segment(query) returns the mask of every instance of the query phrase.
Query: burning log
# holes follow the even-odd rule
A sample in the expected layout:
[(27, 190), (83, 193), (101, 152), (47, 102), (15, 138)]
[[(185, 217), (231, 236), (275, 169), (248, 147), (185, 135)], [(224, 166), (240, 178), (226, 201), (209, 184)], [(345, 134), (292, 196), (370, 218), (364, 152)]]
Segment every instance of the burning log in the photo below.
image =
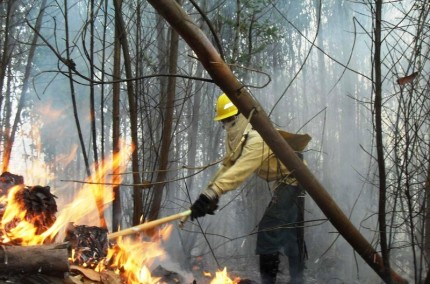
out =
[(31, 187), (26, 187), (22, 190), (18, 191), (15, 196), (17, 202), (19, 202), (27, 212), (25, 220), (32, 220), (32, 222), (40, 231), (36, 232), (39, 234), (43, 232), (47, 229), (52, 226), (56, 219), (55, 215), (57, 211), (57, 207), (55, 199), (53, 199), (57, 197), (55, 195), (51, 194), (49, 186), (35, 186)]
[(108, 234), (107, 229), (102, 228), (94, 226), (87, 226), (83, 225), (75, 226), (73, 224), (69, 224), (66, 229), (66, 234), (65, 241), (70, 242), (73, 253), (72, 257), (74, 264), (90, 266), (91, 267), (95, 266), (102, 260), (106, 257), (109, 245)]
[[(30, 186), (14, 187), (10, 188), (10, 192), (8, 193), (7, 208), (4, 210), (0, 211), (0, 217), (3, 219), (3, 215), (9, 214), (7, 222), (3, 223), (5, 220), (2, 220), (2, 224), (3, 231), (1, 233), (8, 235), (20, 222), (25, 221), (33, 225), (36, 230), (36, 234), (41, 234), (51, 227), (56, 219), (57, 206), (55, 201), (56, 195), (51, 194), (49, 185), (44, 187), (39, 185), (37, 186)], [(19, 239), (12, 239), (13, 244), (19, 244), (21, 240)], [(12, 212), (8, 212), (9, 209)]]
[(56, 275), (62, 275), (69, 271), (68, 250), (68, 244), (64, 243), (62, 244), (55, 244), (31, 246), (12, 246), (2, 245), (0, 248), (0, 275), (14, 275), (19, 274), (40, 273)]

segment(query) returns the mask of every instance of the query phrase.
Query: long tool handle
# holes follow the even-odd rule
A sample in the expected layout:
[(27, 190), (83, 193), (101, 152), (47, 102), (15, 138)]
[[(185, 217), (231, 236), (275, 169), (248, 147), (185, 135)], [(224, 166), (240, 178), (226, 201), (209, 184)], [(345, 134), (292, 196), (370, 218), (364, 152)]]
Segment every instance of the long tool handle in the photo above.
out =
[(129, 235), (141, 232), (142, 231), (153, 228), (162, 224), (175, 220), (188, 216), (191, 214), (191, 209), (186, 211), (159, 219), (148, 222), (132, 227), (122, 230), (117, 232), (111, 233), (107, 235), (108, 239), (114, 239), (121, 236)]
[(184, 226), (189, 217), (190, 214), (183, 216), (180, 221), (178, 226), (179, 226), (180, 229), (183, 229)]

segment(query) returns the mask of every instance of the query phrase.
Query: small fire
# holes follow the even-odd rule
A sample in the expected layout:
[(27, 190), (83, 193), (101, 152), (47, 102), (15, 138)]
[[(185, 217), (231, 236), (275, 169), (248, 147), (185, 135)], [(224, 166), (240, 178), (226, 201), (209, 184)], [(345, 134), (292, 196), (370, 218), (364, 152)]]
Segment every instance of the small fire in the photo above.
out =
[[(22, 245), (39, 245), (48, 242), (52, 242), (56, 239), (62, 241), (65, 227), (71, 223), (85, 223), (95, 224), (100, 223), (97, 200), (102, 201), (102, 207), (110, 204), (114, 199), (110, 185), (103, 187), (104, 183), (109, 184), (108, 177), (116, 183), (121, 183), (120, 176), (109, 176), (113, 168), (122, 166), (125, 156), (129, 156), (133, 149), (122, 147), (121, 151), (100, 164), (96, 175), (88, 179), (74, 197), (72, 202), (62, 205), (52, 225), (41, 230), (39, 221), (29, 219), (29, 215), (25, 207), (16, 195), (22, 193), (25, 185), (14, 186), (8, 190), (8, 196), (4, 198), (3, 202), (6, 206), (0, 217), (0, 243), (18, 243)], [(162, 229), (149, 240), (143, 240), (136, 236), (124, 238), (118, 238), (112, 242), (105, 259), (101, 259), (95, 269), (99, 272), (106, 270), (115, 271), (123, 279), (127, 279), (127, 284), (136, 284), (140, 283), (151, 284), (159, 283), (160, 278), (152, 277), (149, 267), (156, 260), (162, 260), (166, 254), (161, 248), (160, 242), (164, 241), (170, 236), (173, 226), (167, 226)], [(70, 259), (72, 263), (75, 256), (73, 250)], [(82, 267), (88, 268), (92, 266), (84, 263)], [(70, 155), (63, 160), (70, 160)]]
[(212, 284), (237, 284), (240, 282), (240, 278), (238, 277), (237, 277), (233, 280), (230, 279), (227, 274), (227, 269), (226, 267), (221, 271), (216, 272), (216, 277), (209, 283)]
[(170, 236), (173, 226), (169, 225), (159, 231), (158, 234), (149, 241), (143, 241), (138, 238), (137, 239), (127, 238), (118, 238), (117, 242), (114, 247), (108, 250), (108, 254), (104, 263), (100, 263), (96, 270), (99, 271), (103, 271), (108, 265), (110, 269), (115, 269), (115, 272), (121, 275), (125, 279), (127, 279), (127, 284), (137, 284), (141, 283), (150, 284), (155, 284), (159, 283), (160, 278), (152, 277), (149, 267), (152, 265), (155, 259), (163, 260), (166, 254), (164, 250), (160, 247), (160, 242), (167, 239)]
[(1, 231), (5, 233), (1, 235), (0, 243), (7, 243), (15, 239), (22, 239), (22, 243), (26, 243), (34, 237), (37, 233), (37, 228), (30, 222), (25, 217), (27, 212), (16, 200), (15, 196), (22, 186), (14, 186), (9, 190), (7, 199), (8, 201), (7, 205), (4, 211), (0, 226)]
[[(113, 200), (112, 190), (100, 185), (101, 180), (106, 180), (112, 168), (121, 164), (123, 160), (123, 156), (130, 152), (132, 149), (124, 147), (121, 151), (109, 159), (110, 163), (103, 163), (103, 166), (98, 169), (97, 177), (91, 177), (74, 198), (72, 202), (61, 207), (62, 209), (56, 217), (55, 223), (40, 234), (32, 221), (25, 218), (27, 212), (16, 200), (15, 196), (23, 186), (15, 186), (9, 190), (6, 206), (0, 225), (3, 235), (0, 241), (5, 243), (11, 240), (19, 239), (22, 245), (33, 245), (42, 244), (47, 240), (52, 240), (56, 237), (63, 237), (58, 233), (69, 223), (78, 223), (85, 218), (88, 222), (93, 223), (97, 222), (98, 214), (96, 209), (95, 200), (102, 200), (104, 206), (111, 203)], [(95, 198), (89, 198), (90, 195)], [(4, 239), (6, 235), (8, 239)]]

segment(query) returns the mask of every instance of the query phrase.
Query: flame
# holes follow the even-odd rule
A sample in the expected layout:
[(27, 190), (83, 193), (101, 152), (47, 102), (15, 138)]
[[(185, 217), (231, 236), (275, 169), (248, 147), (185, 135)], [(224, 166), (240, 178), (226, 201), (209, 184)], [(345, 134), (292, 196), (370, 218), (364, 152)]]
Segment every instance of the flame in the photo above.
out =
[(227, 274), (227, 269), (226, 267), (221, 271), (217, 271), (216, 273), (216, 277), (209, 283), (212, 284), (237, 284), (240, 282), (240, 278), (237, 277), (233, 280), (230, 279)]
[(125, 279), (127, 279), (127, 284), (137, 284), (141, 283), (150, 284), (155, 284), (159, 283), (160, 278), (157, 277), (153, 278), (150, 271), (149, 266), (153, 263), (155, 259), (162, 260), (166, 255), (160, 244), (161, 242), (169, 237), (173, 227), (171, 224), (159, 231), (159, 235), (157, 235), (147, 242), (138, 239), (126, 238), (118, 238), (117, 242), (114, 247), (108, 250), (108, 254), (104, 263), (100, 263), (96, 269), (98, 271), (103, 271), (108, 266)]
[[(98, 169), (96, 174), (88, 179), (80, 191), (76, 195), (71, 203), (60, 207), (63, 209), (59, 212), (53, 225), (41, 234), (37, 234), (38, 230), (32, 223), (31, 220), (25, 220), (26, 210), (16, 202), (14, 197), (21, 187), (17, 186), (9, 190), (6, 206), (0, 225), (3, 235), (0, 240), (1, 242), (6, 243), (19, 238), (21, 245), (33, 245), (42, 244), (47, 240), (53, 240), (56, 236), (61, 239), (62, 235), (58, 235), (61, 230), (69, 223), (77, 223), (84, 218), (88, 218), (90, 223), (94, 223), (98, 219), (97, 206), (95, 206), (96, 200), (102, 201), (102, 205), (105, 206), (113, 201), (113, 196), (112, 191), (101, 185), (101, 182), (106, 180), (112, 168), (121, 166), (124, 155), (129, 155), (133, 149), (130, 147), (122, 147), (120, 151), (106, 160), (111, 162), (104, 162)], [(9, 228), (13, 224), (13, 228)], [(88, 198), (91, 196), (95, 198)]]
[(204, 271), (203, 274), (205, 277), (212, 277), (212, 274), (209, 272)]
[(3, 232), (1, 243), (7, 243), (15, 239), (23, 239), (24, 241), (30, 239), (36, 235), (37, 229), (33, 224), (27, 221), (25, 217), (27, 212), (22, 206), (15, 198), (18, 191), (22, 189), (22, 186), (15, 186), (10, 188), (8, 193), (7, 200), (7, 205), (4, 211), (2, 219), (0, 224), (0, 228)]

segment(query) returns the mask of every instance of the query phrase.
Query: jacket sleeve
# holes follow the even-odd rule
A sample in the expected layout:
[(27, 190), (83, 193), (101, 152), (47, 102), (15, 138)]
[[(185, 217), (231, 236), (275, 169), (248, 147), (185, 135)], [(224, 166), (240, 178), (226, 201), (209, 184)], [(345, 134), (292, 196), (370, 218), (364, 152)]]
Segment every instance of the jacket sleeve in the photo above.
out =
[(260, 135), (254, 130), (249, 133), (241, 154), (239, 158), (229, 167), (225, 167), (218, 177), (209, 186), (220, 194), (236, 189), (238, 187), (260, 167), (263, 161), (267, 158), (270, 153), (270, 149), (264, 142)]

